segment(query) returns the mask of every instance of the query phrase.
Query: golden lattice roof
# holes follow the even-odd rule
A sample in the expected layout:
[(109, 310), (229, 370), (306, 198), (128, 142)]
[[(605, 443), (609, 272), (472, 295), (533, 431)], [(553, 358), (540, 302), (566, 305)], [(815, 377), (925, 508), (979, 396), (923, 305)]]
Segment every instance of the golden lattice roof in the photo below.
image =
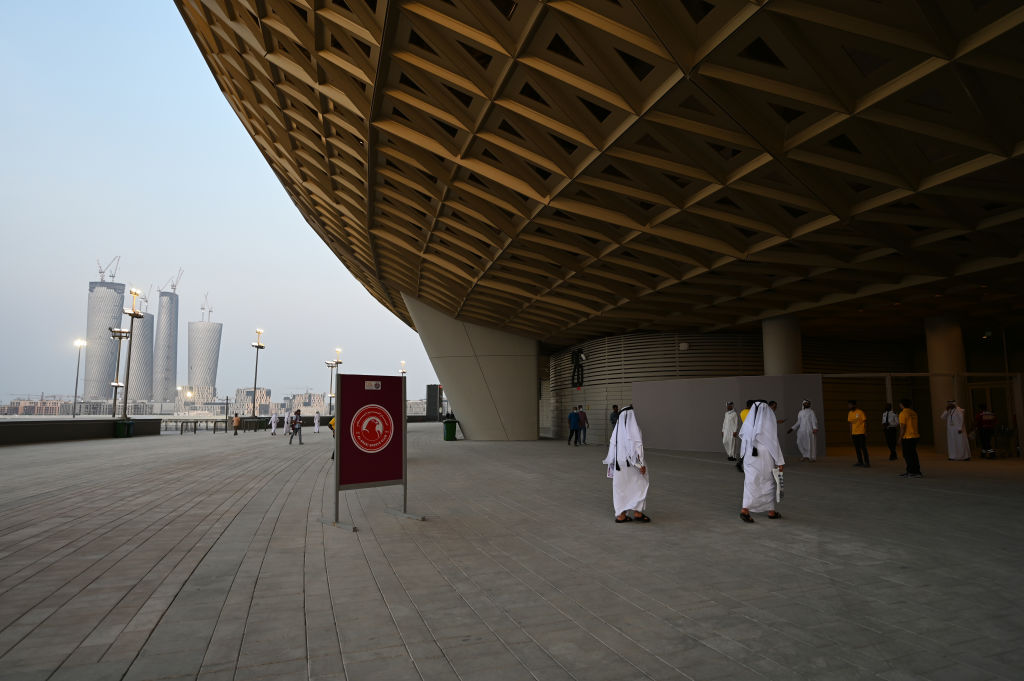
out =
[(410, 323), (400, 293), (408, 293), (452, 315), (562, 345), (606, 334), (637, 330), (716, 329), (946, 280), (1024, 261), (1020, 233), (1024, 215), (1024, 7), (1019, 0), (443, 0), (175, 0), (220, 87), (306, 220), (377, 300)]

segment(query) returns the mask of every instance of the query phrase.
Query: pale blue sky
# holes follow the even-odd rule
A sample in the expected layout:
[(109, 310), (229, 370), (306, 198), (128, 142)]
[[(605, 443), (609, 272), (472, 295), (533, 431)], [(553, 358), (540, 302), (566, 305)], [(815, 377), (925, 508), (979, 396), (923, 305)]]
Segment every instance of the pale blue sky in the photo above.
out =
[(323, 362), (341, 345), (345, 370), (354, 373), (397, 373), (400, 360), (407, 360), (410, 398), (423, 397), (425, 384), (438, 382), (416, 334), (372, 299), (305, 223), (225, 100), (172, 2), (113, 0), (86, 3), (69, 0), (43, 3), (6, 3), (0, 28), (0, 59), (5, 66), (4, 106), (0, 108), (0, 225), (5, 243), (0, 256), (0, 321), (0, 403), (23, 394), (72, 394), (75, 364), (74, 338), (85, 335), (88, 282), (96, 278), (96, 261), (122, 256), (117, 280), (145, 290), (154, 285), (152, 312), (156, 312), (156, 289), (184, 267), (180, 288), (179, 383), (187, 381), (187, 321), (199, 319), (203, 295), (208, 291), (215, 321), (224, 322), (217, 390), (222, 394), (252, 384), (254, 328), (262, 327), (267, 350), (260, 355), (260, 384), (269, 386), (276, 397), (310, 388), (325, 392), (328, 378)]

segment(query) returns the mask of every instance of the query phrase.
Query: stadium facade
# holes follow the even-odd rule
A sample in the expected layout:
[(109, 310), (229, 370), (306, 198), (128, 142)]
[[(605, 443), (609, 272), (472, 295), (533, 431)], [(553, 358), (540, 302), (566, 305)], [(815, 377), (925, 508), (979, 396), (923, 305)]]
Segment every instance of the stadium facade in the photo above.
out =
[[(1024, 10), (1018, 0), (919, 2), (648, 1), (360, 0), (314, 3), (285, 0), (175, 1), (223, 93), (308, 224), (378, 301), (418, 331), (468, 437), (506, 439), (538, 437), (538, 404), (553, 398), (558, 371), (578, 348), (612, 339), (741, 334), (758, 347), (763, 374), (801, 374), (811, 348), (826, 347), (821, 372), (844, 372), (857, 362), (860, 342), (882, 343), (877, 371), (906, 348), (921, 348), (895, 369), (923, 373), (931, 412), (953, 396), (968, 400), (1003, 338), (999, 367), (1020, 413), (1018, 360), (1010, 349), (1024, 318), (1024, 240), (1024, 162)], [(730, 344), (711, 348), (710, 361), (729, 373)], [(645, 353), (626, 351), (618, 361), (639, 367)], [(992, 342), (969, 364), (978, 337)], [(657, 363), (664, 379), (677, 369)]]

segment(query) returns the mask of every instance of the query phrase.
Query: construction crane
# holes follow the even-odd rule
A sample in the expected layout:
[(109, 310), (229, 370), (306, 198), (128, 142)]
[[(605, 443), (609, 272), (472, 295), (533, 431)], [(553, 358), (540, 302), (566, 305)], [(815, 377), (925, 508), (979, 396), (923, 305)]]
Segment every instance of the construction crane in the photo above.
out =
[(140, 296), (143, 306), (143, 311), (148, 313), (148, 305), (153, 289), (153, 285), (151, 284), (146, 294)]
[(179, 268), (177, 275), (175, 277), (171, 277), (165, 284), (157, 290), (162, 291), (168, 288), (175, 293), (183, 273), (183, 269)]
[(110, 280), (114, 281), (119, 265), (120, 256), (116, 256), (104, 267), (98, 258), (96, 261), (99, 274), (99, 280), (102, 282), (106, 280), (105, 278), (109, 271)]
[(208, 304), (208, 297), (209, 293), (207, 291), (204, 295), (204, 299), (201, 308), (201, 321), (209, 321), (207, 314), (207, 310), (211, 316), (214, 309)]

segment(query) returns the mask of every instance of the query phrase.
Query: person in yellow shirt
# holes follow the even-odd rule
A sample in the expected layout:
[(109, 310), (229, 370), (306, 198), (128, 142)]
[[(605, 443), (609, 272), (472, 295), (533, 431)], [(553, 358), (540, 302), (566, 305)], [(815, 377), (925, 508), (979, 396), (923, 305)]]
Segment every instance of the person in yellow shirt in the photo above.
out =
[(870, 467), (869, 454), (866, 445), (866, 416), (862, 409), (858, 409), (856, 400), (848, 400), (848, 406), (849, 410), (848, 415), (848, 421), (850, 425), (852, 439), (857, 458), (857, 463), (853, 465), (856, 467)]
[[(741, 427), (746, 419), (755, 400), (746, 400), (746, 408), (742, 410), (739, 415), (739, 426)], [(743, 472), (742, 456), (738, 456), (736, 459), (736, 467), (738, 471)], [(738, 432), (740, 431), (738, 427), (736, 433), (734, 433), (734, 437), (739, 438)]]
[(899, 416), (900, 432), (899, 437), (901, 444), (903, 456), (906, 463), (906, 471), (899, 476), (918, 478), (924, 477), (921, 472), (917, 449), (917, 444), (920, 437), (918, 426), (918, 415), (912, 407), (911, 399), (905, 398), (900, 400), (901, 410)]
[(741, 411), (739, 415), (741, 426), (744, 421), (749, 413), (750, 409), (754, 402), (754, 400), (747, 400), (746, 404), (746, 408)]

